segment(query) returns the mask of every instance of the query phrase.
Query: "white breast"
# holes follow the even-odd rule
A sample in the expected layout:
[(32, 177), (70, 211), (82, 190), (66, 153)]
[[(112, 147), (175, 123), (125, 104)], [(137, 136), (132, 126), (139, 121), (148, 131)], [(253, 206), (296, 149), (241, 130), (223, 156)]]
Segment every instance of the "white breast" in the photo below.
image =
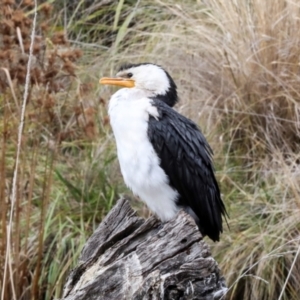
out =
[(122, 174), (125, 182), (128, 187), (145, 202), (152, 211), (157, 214), (162, 221), (166, 221), (173, 217), (177, 213), (178, 208), (175, 202), (179, 194), (169, 186), (167, 177), (164, 171), (159, 165), (159, 159), (152, 146), (148, 138), (147, 130), (148, 124), (149, 114), (157, 118), (158, 114), (156, 108), (151, 104), (151, 100), (143, 95), (142, 92), (134, 89), (122, 89), (113, 95), (110, 101), (109, 108), (110, 121), (114, 134), (116, 140), (118, 157)]

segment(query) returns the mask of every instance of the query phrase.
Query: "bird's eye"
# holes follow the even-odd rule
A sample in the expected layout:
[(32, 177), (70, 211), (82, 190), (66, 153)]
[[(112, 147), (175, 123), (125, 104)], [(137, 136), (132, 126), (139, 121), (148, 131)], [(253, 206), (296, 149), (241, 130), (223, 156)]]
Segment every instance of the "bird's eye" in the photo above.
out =
[(131, 73), (127, 73), (127, 77), (130, 78), (134, 75)]

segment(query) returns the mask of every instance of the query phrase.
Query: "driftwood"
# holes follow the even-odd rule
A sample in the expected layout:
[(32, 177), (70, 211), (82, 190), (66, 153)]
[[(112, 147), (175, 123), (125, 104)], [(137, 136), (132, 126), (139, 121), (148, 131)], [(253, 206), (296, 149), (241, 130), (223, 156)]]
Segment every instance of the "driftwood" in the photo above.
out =
[(227, 290), (224, 279), (221, 275), (216, 261), (210, 256), (210, 252), (192, 218), (182, 211), (173, 219), (166, 223), (161, 223), (154, 217), (145, 220), (137, 216), (130, 206), (127, 200), (121, 199), (102, 222), (84, 246), (78, 265), (71, 273), (65, 285), (63, 299), (68, 300), (108, 299), (112, 300), (149, 299), (222, 299)]

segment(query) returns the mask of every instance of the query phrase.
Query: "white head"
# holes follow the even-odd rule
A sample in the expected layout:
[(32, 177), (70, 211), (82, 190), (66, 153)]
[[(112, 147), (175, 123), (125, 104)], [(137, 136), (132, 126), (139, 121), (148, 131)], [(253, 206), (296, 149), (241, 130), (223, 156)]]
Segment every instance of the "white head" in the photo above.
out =
[(141, 64), (128, 64), (121, 66), (117, 74), (117, 78), (102, 78), (100, 81), (101, 84), (107, 84), (120, 86), (128, 88), (133, 88), (143, 90), (151, 97), (156, 98), (167, 103), (168, 105), (173, 106), (178, 100), (177, 96), (176, 85), (170, 75), (161, 67), (157, 65), (149, 63), (143, 63)]

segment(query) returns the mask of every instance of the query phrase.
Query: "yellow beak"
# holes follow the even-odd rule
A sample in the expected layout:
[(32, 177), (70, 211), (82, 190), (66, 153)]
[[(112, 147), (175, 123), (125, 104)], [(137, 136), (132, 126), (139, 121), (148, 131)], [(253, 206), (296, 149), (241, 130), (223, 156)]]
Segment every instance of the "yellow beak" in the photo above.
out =
[(124, 87), (131, 88), (135, 86), (135, 84), (134, 80), (131, 79), (115, 78), (104, 77), (99, 80), (100, 84), (109, 85), (114, 85)]

